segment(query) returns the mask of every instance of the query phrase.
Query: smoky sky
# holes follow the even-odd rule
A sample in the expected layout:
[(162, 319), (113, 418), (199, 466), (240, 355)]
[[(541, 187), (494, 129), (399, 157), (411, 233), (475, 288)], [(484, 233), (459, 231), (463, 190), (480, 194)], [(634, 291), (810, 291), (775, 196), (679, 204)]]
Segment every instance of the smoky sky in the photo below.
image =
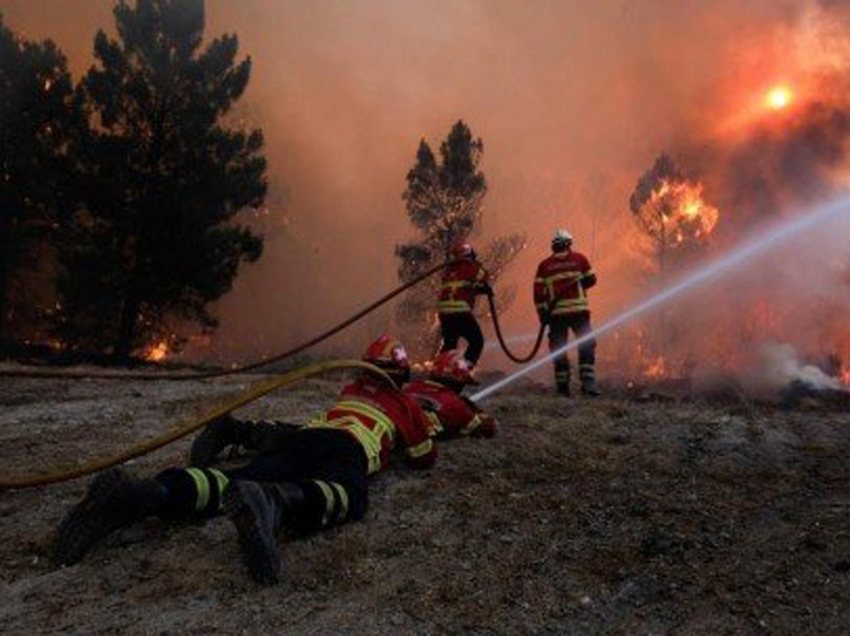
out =
[[(231, 31), (239, 36), (240, 54), (252, 56), (252, 77), (241, 108), (266, 134), (270, 189), (266, 249), (260, 263), (245, 267), (232, 292), (216, 306), (221, 320), (216, 351), (244, 359), (281, 350), (347, 317), (397, 285), (394, 246), (413, 237), (400, 196), (421, 138), (436, 147), (460, 118), (484, 141), (483, 169), (489, 184), (479, 242), (500, 234), (525, 233), (529, 245), (504, 276), (519, 287), (517, 300), (504, 317), (507, 331), (523, 333), (537, 329), (530, 284), (537, 262), (547, 255), (551, 233), (564, 226), (576, 237), (576, 248), (588, 254), (600, 281), (591, 298), (599, 319), (627, 305), (639, 289), (641, 249), (628, 201), (637, 180), (659, 154), (708, 146), (725, 167), (732, 154), (712, 140), (718, 124), (775, 80), (781, 80), (789, 40), (798, 36), (812, 13), (827, 14), (840, 29), (848, 12), (845, 2), (651, 0), (647, 1), (367, 0), (351, 1), (207, 0), (207, 39)], [(34, 39), (53, 38), (68, 56), (76, 79), (91, 65), (92, 38), (99, 27), (112, 34), (111, 2), (95, 0), (0, 0), (7, 26)], [(356, 354), (367, 337), (394, 328), (388, 308), (331, 342), (328, 348)]]

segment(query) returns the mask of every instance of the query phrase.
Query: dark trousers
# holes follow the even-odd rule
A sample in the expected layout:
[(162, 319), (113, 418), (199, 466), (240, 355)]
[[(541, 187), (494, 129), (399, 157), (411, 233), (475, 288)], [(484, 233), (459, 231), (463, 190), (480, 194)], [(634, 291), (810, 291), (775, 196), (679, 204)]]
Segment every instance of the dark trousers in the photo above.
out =
[(469, 363), (471, 368), (475, 366), (483, 350), (484, 341), (482, 332), (477, 320), (471, 312), (460, 312), (456, 313), (439, 314), (441, 333), (443, 342), (441, 352), (458, 348), (459, 339), (463, 338), (467, 342), (467, 346), (464, 356)]
[[(300, 533), (310, 533), (325, 526), (363, 517), (368, 504), (367, 473), (367, 460), (361, 445), (347, 433), (341, 430), (318, 428), (305, 428), (287, 435), (285, 444), (280, 444), (274, 452), (256, 456), (243, 466), (223, 471), (212, 469), (169, 469), (158, 474), (155, 479), (166, 487), (169, 494), (167, 503), (158, 514), (163, 518), (176, 519), (220, 514), (223, 491), (228, 480), (244, 480), (295, 484), (304, 492), (304, 503), (292, 523), (292, 529)], [(206, 496), (198, 497), (202, 488)], [(215, 473), (225, 476), (224, 481)]]
[[(568, 341), (570, 330), (578, 339), (592, 330), (589, 313), (585, 312), (576, 313), (552, 316), (549, 323), (549, 347), (552, 352), (566, 345)], [(579, 375), (582, 381), (595, 379), (595, 357), (596, 343), (595, 339), (591, 338), (578, 346)], [(566, 353), (554, 358), (554, 365), (556, 386), (560, 392), (569, 392), (570, 374), (570, 364)]]

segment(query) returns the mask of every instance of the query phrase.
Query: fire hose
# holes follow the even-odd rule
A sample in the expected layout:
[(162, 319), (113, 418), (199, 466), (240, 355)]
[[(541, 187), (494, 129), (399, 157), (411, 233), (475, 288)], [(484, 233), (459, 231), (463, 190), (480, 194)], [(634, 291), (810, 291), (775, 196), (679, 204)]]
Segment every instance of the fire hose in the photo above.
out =
[(389, 376), (381, 369), (371, 364), (356, 360), (331, 360), (314, 364), (259, 382), (241, 394), (228, 398), (213, 408), (198, 416), (178, 423), (165, 433), (136, 445), (128, 450), (109, 457), (94, 460), (77, 467), (57, 470), (47, 474), (0, 476), (0, 490), (19, 489), (51, 484), (69, 480), (105, 469), (146, 454), (171, 443), (201, 428), (216, 419), (275, 390), (305, 378), (338, 369), (361, 369), (388, 382), (392, 382)]
[[(230, 398), (201, 415), (178, 423), (167, 432), (115, 455), (95, 460), (74, 468), (57, 470), (48, 474), (0, 476), (0, 490), (19, 489), (52, 484), (87, 475), (125, 462), (156, 450), (198, 430), (212, 421), (273, 391), (301, 379), (330, 370), (345, 368), (360, 368), (391, 382), (385, 372), (371, 364), (354, 360), (332, 360), (306, 366), (261, 382), (240, 395)], [(294, 355), (318, 343), (343, 329), (402, 292), (450, 264), (444, 263), (429, 270), (396, 289), (336, 326), (311, 340), (272, 358), (234, 369), (194, 374), (73, 374), (53, 372), (42, 373), (6, 371), (0, 375), (33, 377), (66, 378), (143, 379), (196, 380), (218, 377), (251, 371)], [(541, 327), (532, 351), (525, 357), (518, 357), (510, 351), (503, 337), (492, 295), (487, 297), (494, 326), (500, 345), (507, 356), (516, 363), (525, 363), (537, 355), (546, 326)]]
[(541, 324), (536, 340), (529, 354), (523, 357), (513, 354), (508, 347), (502, 333), (494, 301), (493, 296), (488, 294), (488, 302), (494, 328), (500, 346), (507, 357), (517, 364), (524, 364), (534, 358), (538, 352), (542, 341), (545, 330), (545, 324)]

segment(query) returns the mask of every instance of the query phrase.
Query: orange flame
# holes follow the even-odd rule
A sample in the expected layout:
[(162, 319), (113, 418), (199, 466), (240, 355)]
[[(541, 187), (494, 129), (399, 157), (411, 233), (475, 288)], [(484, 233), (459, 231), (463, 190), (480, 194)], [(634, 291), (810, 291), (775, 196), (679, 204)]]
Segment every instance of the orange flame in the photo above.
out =
[(168, 342), (164, 340), (151, 346), (142, 357), (147, 361), (152, 362), (159, 362), (165, 359), (169, 352)]
[(650, 199), (651, 204), (663, 210), (662, 219), (664, 225), (671, 234), (674, 243), (678, 244), (691, 240), (703, 240), (713, 231), (719, 219), (719, 210), (705, 202), (702, 196), (703, 187), (702, 183), (692, 183), (687, 181), (675, 182), (665, 179), (657, 189), (652, 192)]

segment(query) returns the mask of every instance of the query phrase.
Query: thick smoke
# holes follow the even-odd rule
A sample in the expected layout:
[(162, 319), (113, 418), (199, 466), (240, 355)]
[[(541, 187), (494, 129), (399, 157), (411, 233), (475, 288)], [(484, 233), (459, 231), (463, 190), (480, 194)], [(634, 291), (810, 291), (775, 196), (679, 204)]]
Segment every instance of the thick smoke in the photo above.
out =
[[(639, 234), (628, 205), (637, 178), (662, 151), (704, 177), (706, 199), (721, 209), (717, 250), (734, 241), (754, 220), (791, 210), (774, 203), (807, 202), (832, 191), (844, 162), (843, 145), (822, 134), (831, 125), (844, 139), (838, 88), (810, 102), (817, 129), (795, 141), (752, 121), (718, 130), (717, 124), (746, 109), (748, 99), (763, 92), (765, 78), (784, 79), (787, 68), (809, 79), (812, 96), (818, 76), (827, 86), (843, 73), (844, 10), (790, 0), (696, 3), (677, 0), (586, 2), (492, 0), (403, 2), (364, 0), (353, 3), (207, 0), (207, 37), (235, 31), (242, 54), (252, 55), (253, 73), (246, 97), (252, 118), (267, 134), (271, 196), (264, 226), (269, 232), (263, 260), (245, 269), (232, 293), (218, 304), (222, 327), (204, 354), (231, 363), (292, 346), (350, 315), (396, 285), (393, 248), (412, 236), (400, 197), (420, 139), (441, 140), (460, 118), (486, 143), (482, 166), (489, 183), (481, 241), (503, 234), (525, 233), (529, 245), (504, 276), (520, 292), (503, 325), (510, 336), (537, 330), (530, 285), (537, 262), (547, 255), (552, 230), (564, 226), (574, 234), (576, 247), (589, 256), (600, 281), (590, 297), (597, 323), (651, 291)], [(110, 2), (83, 0), (4, 0), (4, 22), (29, 38), (53, 38), (68, 56), (76, 78), (92, 63), (92, 41), (97, 28), (113, 31)], [(358, 353), (367, 337), (394, 328), (390, 308), (329, 343), (328, 348), (350, 355)], [(602, 378), (633, 350), (634, 340), (609, 338), (598, 347)], [(828, 286), (809, 260), (789, 275)], [(806, 175), (805, 152), (817, 154), (817, 169)], [(483, 366), (508, 367), (504, 357), (493, 353)], [(695, 304), (708, 327), (718, 322), (703, 305)], [(788, 174), (807, 184), (786, 191)], [(685, 320), (678, 331), (700, 330)], [(700, 361), (715, 361), (706, 350)]]

